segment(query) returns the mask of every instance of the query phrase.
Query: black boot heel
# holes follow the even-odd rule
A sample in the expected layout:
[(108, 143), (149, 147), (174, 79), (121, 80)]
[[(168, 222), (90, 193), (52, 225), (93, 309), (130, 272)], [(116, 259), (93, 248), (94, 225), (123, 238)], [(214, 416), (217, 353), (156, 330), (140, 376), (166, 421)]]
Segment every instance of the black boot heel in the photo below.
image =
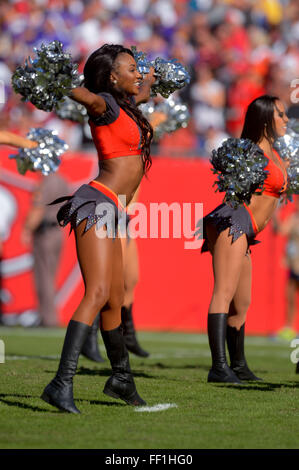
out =
[(42, 399), (49, 404), (56, 407), (61, 411), (65, 411), (76, 414), (80, 414), (80, 412), (75, 405), (73, 398), (73, 390), (71, 386), (68, 390), (63, 389), (65, 391), (57, 390), (55, 386), (51, 383), (47, 385), (47, 386), (41, 396), (41, 400)]
[(148, 357), (150, 354), (142, 348), (138, 342), (134, 325), (132, 314), (132, 304), (128, 308), (123, 306), (121, 310), (121, 314), (123, 330), (123, 334), (126, 346), (128, 351), (140, 357)]
[(223, 383), (242, 384), (242, 383), (236, 375), (229, 367), (230, 366), (226, 365), (222, 367), (212, 367), (209, 372), (207, 381), (216, 383), (218, 382)]
[(79, 322), (71, 320), (67, 329), (58, 370), (55, 377), (45, 388), (41, 396), (41, 399), (60, 410), (76, 414), (81, 413), (74, 404), (73, 395), (73, 377), (76, 372), (78, 360), (82, 346), (91, 328), (89, 325)]
[(250, 370), (246, 361), (244, 349), (245, 331), (245, 322), (238, 331), (237, 328), (227, 325), (227, 342), (230, 358), (231, 363), (230, 367), (234, 372), (240, 380), (249, 381), (260, 381), (264, 380), (258, 377)]
[(227, 314), (216, 314), (208, 314), (208, 330), (209, 342), (212, 358), (212, 367), (209, 372), (208, 377), (208, 382), (242, 384), (242, 383), (237, 376), (228, 366), (226, 358), (225, 345), (227, 321)]
[(121, 399), (130, 405), (135, 406), (145, 405), (147, 403), (138, 395), (132, 373), (130, 368), (128, 351), (127, 350), (125, 344), (121, 326), (117, 327), (119, 328), (107, 331), (101, 331), (107, 354), (111, 364), (112, 370), (112, 375), (106, 382), (103, 392), (110, 397)]
[(131, 374), (118, 374), (116, 373), (109, 378), (105, 385), (103, 392), (107, 395), (113, 398), (121, 399), (130, 405), (135, 406), (146, 405), (146, 403), (138, 394), (133, 378)]
[(95, 362), (102, 363), (100, 362), (105, 362), (105, 361), (101, 355), (98, 345), (98, 340), (99, 320), (100, 314), (98, 314), (93, 323), (90, 332), (87, 337), (82, 349), (81, 354), (85, 357)]

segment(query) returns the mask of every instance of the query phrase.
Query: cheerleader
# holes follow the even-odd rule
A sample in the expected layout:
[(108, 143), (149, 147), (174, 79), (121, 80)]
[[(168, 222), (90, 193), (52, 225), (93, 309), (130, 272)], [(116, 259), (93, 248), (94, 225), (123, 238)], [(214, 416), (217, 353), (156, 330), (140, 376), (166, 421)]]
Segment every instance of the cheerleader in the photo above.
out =
[[(248, 107), (241, 138), (249, 139), (258, 145), (263, 152), (268, 161), (265, 169), (268, 173), (264, 185), (264, 189), (261, 193), (252, 195), (250, 203), (239, 206), (236, 210), (224, 203), (219, 206), (203, 218), (204, 242), (202, 251), (210, 251), (212, 258), (214, 286), (208, 313), (208, 334), (212, 360), (212, 366), (208, 375), (208, 382), (242, 383), (243, 380), (260, 380), (248, 367), (245, 356), (244, 349), (245, 324), (247, 311), (251, 302), (251, 282), (252, 270), (250, 250), (250, 246), (256, 243), (255, 236), (264, 229), (274, 213), (282, 193), (286, 190), (287, 184), (286, 164), (281, 160), (278, 154), (273, 148), (274, 141), (285, 134), (288, 120), (283, 103), (277, 97), (264, 95), (254, 100)], [(226, 339), (231, 363), (229, 368), (226, 358), (225, 346)]]
[[(54, 378), (46, 387), (41, 398), (59, 409), (73, 413), (79, 413), (73, 399), (73, 377), (76, 372), (78, 358), (96, 317), (100, 311), (100, 329), (112, 370), (112, 374), (105, 384), (104, 393), (114, 398), (120, 398), (128, 404), (135, 406), (146, 404), (137, 392), (129, 362), (129, 357), (121, 328), (121, 309), (124, 298), (124, 275), (121, 243), (117, 227), (120, 217), (126, 210), (119, 195), (125, 196), (126, 205), (130, 202), (143, 176), (151, 167), (150, 146), (153, 129), (137, 107), (139, 103), (147, 101), (150, 95), (150, 89), (155, 81), (152, 68), (142, 83), (142, 76), (139, 72), (132, 52), (120, 45), (104, 45), (91, 54), (84, 67), (84, 86), (72, 89), (71, 98), (85, 106), (89, 115), (89, 122), (94, 143), (98, 153), (100, 172), (96, 179), (80, 187), (72, 196), (60, 199), (55, 202), (67, 201), (60, 209), (57, 216), (60, 224), (64, 226), (70, 224), (75, 234), (77, 254), (85, 287), (84, 295), (68, 325), (58, 370)], [(99, 207), (104, 209), (98, 213)]]

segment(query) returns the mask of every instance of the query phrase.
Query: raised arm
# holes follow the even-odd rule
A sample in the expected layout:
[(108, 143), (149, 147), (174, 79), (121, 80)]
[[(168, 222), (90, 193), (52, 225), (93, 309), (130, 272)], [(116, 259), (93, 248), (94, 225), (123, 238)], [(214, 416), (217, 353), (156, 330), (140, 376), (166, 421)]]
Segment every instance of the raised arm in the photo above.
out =
[(91, 92), (85, 87), (78, 87), (71, 90), (70, 98), (85, 106), (89, 115), (94, 117), (98, 116), (102, 114), (106, 111), (106, 105), (105, 101), (102, 97)]
[(136, 105), (147, 102), (148, 101), (150, 97), (150, 93), (152, 85), (155, 83), (156, 79), (154, 75), (154, 69), (155, 68), (151, 67), (149, 72), (145, 77), (142, 82), (138, 95), (135, 98)]
[(19, 148), (33, 148), (37, 146), (36, 142), (25, 138), (9, 131), (2, 130), (1, 132), (0, 130), (0, 144), (8, 145)]

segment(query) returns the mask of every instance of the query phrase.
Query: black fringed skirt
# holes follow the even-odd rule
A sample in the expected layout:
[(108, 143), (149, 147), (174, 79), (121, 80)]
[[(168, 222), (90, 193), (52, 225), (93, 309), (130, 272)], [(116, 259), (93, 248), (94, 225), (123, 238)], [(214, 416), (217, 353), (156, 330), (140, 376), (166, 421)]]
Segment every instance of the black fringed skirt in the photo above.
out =
[(55, 200), (50, 205), (65, 202), (58, 211), (57, 218), (59, 225), (63, 227), (70, 223), (70, 231), (77, 227), (82, 221), (86, 219), (86, 223), (84, 233), (96, 224), (97, 230), (106, 225), (108, 235), (115, 238), (120, 222), (126, 224), (127, 215), (116, 194), (107, 187), (96, 181), (93, 181), (88, 184), (84, 184), (71, 196), (66, 196)]
[(197, 226), (199, 229), (194, 233), (205, 240), (202, 246), (201, 252), (209, 251), (206, 229), (206, 225), (210, 224), (214, 226), (219, 234), (223, 231), (229, 228), (229, 235), (232, 236), (232, 243), (236, 241), (241, 235), (246, 234), (248, 242), (248, 246), (260, 243), (259, 241), (255, 239), (258, 231), (256, 224), (249, 208), (244, 204), (235, 209), (224, 203), (215, 208), (215, 209), (198, 222)]

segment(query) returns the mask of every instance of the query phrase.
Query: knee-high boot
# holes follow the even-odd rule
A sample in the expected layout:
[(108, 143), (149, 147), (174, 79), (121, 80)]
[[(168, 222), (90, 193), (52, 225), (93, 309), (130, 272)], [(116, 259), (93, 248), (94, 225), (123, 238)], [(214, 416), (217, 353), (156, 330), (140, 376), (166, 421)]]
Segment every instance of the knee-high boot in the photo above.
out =
[(96, 317), (91, 327), (91, 329), (87, 337), (82, 349), (81, 354), (87, 358), (93, 361), (98, 362), (103, 362), (105, 361), (101, 355), (98, 344), (98, 335), (100, 316), (100, 312)]
[(296, 367), (295, 373), (298, 374), (299, 374), (299, 362), (298, 360)]
[(125, 341), (126, 346), (129, 352), (133, 353), (138, 356), (143, 357), (148, 357), (149, 353), (143, 349), (141, 347), (137, 339), (132, 314), (132, 304), (128, 307), (123, 306), (121, 310), (121, 316), (123, 328), (123, 333)]
[(61, 410), (70, 412), (71, 413), (81, 413), (75, 406), (73, 398), (73, 377), (76, 372), (78, 360), (82, 347), (91, 328), (89, 325), (79, 322), (71, 320), (67, 329), (58, 370), (55, 377), (45, 388), (41, 397), (45, 401)]
[(231, 364), (230, 366), (240, 380), (249, 381), (262, 381), (262, 379), (254, 375), (252, 371), (248, 367), (245, 357), (244, 347), (245, 331), (245, 322), (239, 330), (237, 328), (227, 325), (227, 342), (228, 348)]
[(127, 404), (135, 406), (144, 405), (147, 403), (138, 395), (129, 363), (129, 355), (126, 348), (121, 325), (120, 326), (112, 330), (107, 331), (101, 330), (102, 337), (106, 348), (107, 354), (111, 364), (112, 370), (112, 374), (106, 383), (103, 392), (109, 396), (115, 398), (123, 399)]
[(233, 371), (229, 367), (227, 363), (226, 357), (225, 344), (227, 324), (227, 314), (223, 313), (214, 313), (208, 315), (208, 332), (209, 342), (212, 358), (212, 367), (209, 372), (208, 377), (208, 382), (219, 382), (240, 384), (242, 383)]

